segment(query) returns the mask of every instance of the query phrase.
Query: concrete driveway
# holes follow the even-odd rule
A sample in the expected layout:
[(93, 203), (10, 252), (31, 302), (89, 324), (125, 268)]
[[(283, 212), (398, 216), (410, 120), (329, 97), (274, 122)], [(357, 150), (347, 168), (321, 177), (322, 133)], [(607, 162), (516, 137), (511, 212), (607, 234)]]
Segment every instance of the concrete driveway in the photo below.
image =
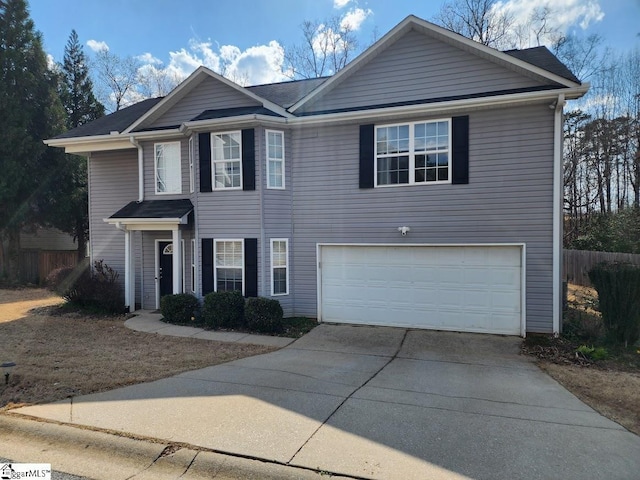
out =
[(186, 373), (166, 379), (47, 405), (27, 407), (12, 411), (33, 416), (179, 442), (233, 454), (361, 478), (394, 479), (457, 478), (498, 479), (530, 479), (637, 478), (640, 467), (640, 438), (592, 410), (519, 354), (519, 338), (374, 327), (323, 325), (284, 349), (271, 353)]

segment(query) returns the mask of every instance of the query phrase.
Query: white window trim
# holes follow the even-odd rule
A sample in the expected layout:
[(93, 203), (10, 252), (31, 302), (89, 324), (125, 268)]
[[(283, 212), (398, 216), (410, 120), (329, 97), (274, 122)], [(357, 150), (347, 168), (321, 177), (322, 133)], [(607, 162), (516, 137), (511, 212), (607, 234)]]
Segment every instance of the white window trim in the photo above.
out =
[[(210, 136), (211, 152), (210, 154), (211, 160), (212, 190), (243, 190), (243, 171), (242, 160), (243, 156), (242, 145), (242, 130), (233, 130), (231, 131), (211, 132)], [(236, 133), (240, 135), (239, 156), (239, 160), (214, 160), (214, 136), (228, 134), (236, 134)], [(236, 187), (220, 187), (216, 185), (215, 174), (215, 163), (225, 163), (230, 161), (239, 161), (240, 165), (240, 186)]]
[[(175, 142), (162, 142), (154, 143), (153, 155), (154, 167), (154, 187), (156, 195), (173, 195), (182, 194), (182, 190), (181, 161), (181, 141)], [(178, 179), (179, 191), (175, 192), (164, 192), (158, 191), (158, 181), (157, 183), (158, 174), (156, 149), (158, 145), (170, 145), (173, 144), (178, 144), (178, 168), (177, 175)]]
[[(283, 190), (286, 188), (285, 181), (286, 174), (285, 173), (285, 161), (286, 157), (285, 142), (285, 138), (284, 131), (276, 130), (271, 130), (267, 129), (265, 132), (265, 155), (266, 161), (267, 183), (267, 189)], [(269, 157), (269, 133), (273, 133), (281, 135), (282, 140), (282, 158), (273, 158)], [(276, 186), (270, 185), (271, 174), (269, 166), (271, 161), (277, 161), (282, 163), (282, 186)]]
[(182, 267), (182, 292), (186, 294), (186, 275), (185, 277), (186, 269), (186, 262), (185, 264), (186, 257), (185, 240), (181, 238), (181, 253), (182, 259), (181, 257)]
[(191, 238), (191, 290), (195, 295), (197, 292), (197, 278), (196, 257), (196, 240)]
[(195, 177), (194, 160), (195, 156), (194, 147), (194, 139), (192, 135), (189, 139), (189, 169), (190, 193), (194, 193), (195, 189)]
[[(382, 188), (421, 185), (419, 186), (438, 184), (452, 184), (452, 165), (453, 161), (452, 150), (452, 118), (439, 118), (409, 122), (402, 122), (390, 124), (374, 124), (374, 188)], [(448, 180), (445, 181), (415, 182), (415, 137), (414, 133), (416, 124), (444, 122), (448, 122), (448, 144), (447, 148), (448, 158)], [(378, 143), (377, 138), (378, 128), (382, 128), (400, 126), (408, 125), (410, 130), (409, 137), (409, 152), (392, 156), (409, 156), (409, 183), (388, 184), (378, 185), (378, 153), (377, 149)], [(418, 152), (419, 155), (425, 152)]]
[(225, 242), (241, 242), (242, 262), (242, 294), (244, 297), (245, 293), (246, 280), (245, 277), (245, 264), (244, 239), (235, 238), (237, 239), (214, 239), (213, 251), (214, 261), (214, 291), (217, 291), (217, 268), (218, 270), (217, 257), (216, 253), (217, 251), (217, 244)]
[[(270, 241), (270, 255), (271, 277), (270, 281), (271, 285), (271, 296), (284, 296), (289, 295), (290, 291), (289, 272), (290, 272), (289, 259), (289, 238), (272, 238)], [(274, 242), (284, 242), (286, 249), (286, 262), (285, 266), (286, 270), (286, 291), (283, 293), (274, 293), (274, 254)]]

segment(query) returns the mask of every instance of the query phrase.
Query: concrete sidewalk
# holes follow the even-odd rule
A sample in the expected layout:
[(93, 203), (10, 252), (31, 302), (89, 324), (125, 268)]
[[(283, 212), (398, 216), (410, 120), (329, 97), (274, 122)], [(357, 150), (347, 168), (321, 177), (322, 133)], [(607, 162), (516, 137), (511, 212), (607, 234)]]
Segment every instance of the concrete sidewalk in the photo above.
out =
[[(373, 327), (322, 325), (280, 351), (181, 374), (162, 380), (54, 403), (17, 409), (11, 412), (55, 421), (160, 440), (162, 446), (177, 444), (185, 447), (169, 457), (187, 455), (199, 449), (240, 458), (265, 461), (284, 469), (284, 478), (302, 478), (312, 470), (360, 478), (388, 479), (461, 478), (492, 479), (531, 479), (636, 478), (640, 467), (640, 438), (592, 410), (540, 370), (532, 362), (518, 354), (519, 338)], [(32, 461), (48, 462), (45, 451)]]

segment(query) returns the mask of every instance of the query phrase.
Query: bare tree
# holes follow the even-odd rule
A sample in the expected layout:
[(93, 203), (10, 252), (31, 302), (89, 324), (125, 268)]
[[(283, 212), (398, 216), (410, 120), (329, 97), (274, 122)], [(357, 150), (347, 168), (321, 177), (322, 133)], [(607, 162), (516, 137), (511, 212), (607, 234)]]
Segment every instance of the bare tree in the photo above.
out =
[[(94, 60), (94, 64), (97, 77), (96, 85), (98, 88), (98, 96), (100, 101), (106, 106), (108, 110), (117, 111), (123, 107), (130, 103), (129, 96), (134, 93), (138, 84), (138, 71), (140, 67), (140, 62), (136, 59), (130, 56), (126, 57), (120, 57), (112, 53), (106, 48), (97, 52)], [(136, 101), (140, 98), (138, 96), (134, 96)]]
[(490, 47), (501, 49), (514, 48), (513, 27), (515, 21), (512, 15), (506, 10), (496, 8), (496, 0), (451, 0), (444, 4), (434, 18), (435, 22), (450, 30)]
[(184, 79), (176, 72), (163, 67), (163, 65), (146, 65), (139, 68), (137, 72), (137, 84), (133, 87), (142, 98), (150, 98), (167, 95), (172, 90), (181, 83)]
[(560, 36), (553, 44), (551, 49), (556, 56), (579, 78), (583, 80), (587, 80), (595, 74), (601, 67), (601, 62), (604, 55), (601, 51), (602, 37), (596, 34), (593, 34), (583, 38), (573, 35)]
[(302, 42), (287, 49), (285, 53), (285, 61), (288, 65), (290, 78), (315, 78), (334, 74), (341, 70), (354, 57), (358, 50), (358, 43), (355, 33), (349, 24), (344, 22), (338, 15), (324, 21), (305, 21), (301, 26), (303, 37)]

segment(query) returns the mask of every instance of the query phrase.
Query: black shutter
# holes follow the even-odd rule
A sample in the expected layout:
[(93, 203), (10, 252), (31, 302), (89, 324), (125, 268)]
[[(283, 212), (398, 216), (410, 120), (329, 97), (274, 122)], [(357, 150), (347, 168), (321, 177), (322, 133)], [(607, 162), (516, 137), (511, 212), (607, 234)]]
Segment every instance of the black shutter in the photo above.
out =
[(469, 179), (468, 169), (469, 167), (469, 116), (452, 117), (452, 173), (452, 184), (469, 184)]
[(255, 140), (254, 129), (242, 129), (242, 174), (243, 190), (255, 190)]
[(211, 137), (210, 133), (199, 133), (199, 156), (200, 178), (200, 192), (212, 192), (212, 173), (211, 150)]
[(246, 238), (244, 242), (245, 280), (245, 297), (258, 297), (258, 265), (257, 242), (257, 238)]
[(202, 295), (215, 291), (214, 284), (214, 262), (213, 239), (207, 238), (203, 238), (201, 242), (202, 246)]
[(359, 188), (374, 188), (374, 125), (360, 125), (360, 145), (359, 168), (360, 172), (359, 181)]

